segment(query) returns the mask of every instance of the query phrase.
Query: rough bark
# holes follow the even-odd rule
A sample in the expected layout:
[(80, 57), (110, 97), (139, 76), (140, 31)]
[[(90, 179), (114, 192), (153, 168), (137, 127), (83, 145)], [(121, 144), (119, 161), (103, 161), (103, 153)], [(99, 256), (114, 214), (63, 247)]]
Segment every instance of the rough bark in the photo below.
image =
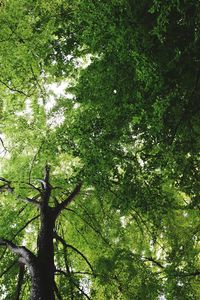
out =
[(32, 277), (32, 287), (31, 291), (30, 300), (53, 300), (55, 299), (54, 292), (54, 271), (50, 270), (49, 269), (48, 265), (40, 261), (38, 261), (38, 263), (34, 270)]
[(37, 263), (35, 266), (32, 278), (32, 288), (30, 300), (55, 300), (54, 289), (54, 273), (55, 269), (54, 264), (54, 248), (53, 244), (55, 221), (55, 214), (53, 208), (49, 207), (48, 203), (51, 195), (51, 186), (49, 182), (49, 174), (50, 170), (49, 166), (46, 166), (45, 171), (44, 181), (42, 181), (42, 187), (43, 191), (41, 196), (40, 213), (40, 230), (38, 236), (38, 242)]
[(54, 256), (53, 237), (53, 233), (55, 221), (52, 211), (51, 207), (41, 208), (41, 214), (40, 218), (41, 220), (41, 224), (40, 231), (38, 237), (38, 250), (37, 261), (32, 278), (32, 290), (30, 300), (55, 300), (54, 291), (54, 269), (55, 271), (54, 262)]

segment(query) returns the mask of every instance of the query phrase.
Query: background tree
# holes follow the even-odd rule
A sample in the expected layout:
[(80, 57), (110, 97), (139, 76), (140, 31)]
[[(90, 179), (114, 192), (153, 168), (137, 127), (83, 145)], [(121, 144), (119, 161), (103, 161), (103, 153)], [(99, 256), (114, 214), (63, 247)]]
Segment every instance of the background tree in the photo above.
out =
[[(37, 238), (42, 210), (37, 211), (31, 203), (24, 205), (22, 199), (37, 203), (42, 200), (41, 189), (45, 190), (43, 171), (47, 164), (51, 165), (50, 181), (52, 189), (48, 204), (52, 209), (67, 198), (79, 182), (83, 183), (79, 196), (64, 210), (55, 224), (54, 251), (56, 294), (57, 299), (158, 299), (162, 296), (168, 299), (199, 299), (199, 203), (198, 199), (199, 183), (199, 52), (199, 3), (195, 1), (186, 2), (172, 1), (139, 1), (118, 0), (108, 1), (67, 1), (57, 0), (50, 4), (45, 0), (35, 1), (2, 1), (0, 9), (0, 52), (1, 130), (2, 160), (0, 236), (4, 245), (16, 252), (15, 245), (24, 246), (37, 256)], [(22, 299), (28, 299), (31, 285), (29, 271), (22, 280), (23, 263), (15, 263), (17, 257), (3, 247), (0, 261), (1, 275), (0, 274), (2, 299), (14, 299), (19, 294)], [(55, 94), (56, 83), (66, 87), (65, 92)]]

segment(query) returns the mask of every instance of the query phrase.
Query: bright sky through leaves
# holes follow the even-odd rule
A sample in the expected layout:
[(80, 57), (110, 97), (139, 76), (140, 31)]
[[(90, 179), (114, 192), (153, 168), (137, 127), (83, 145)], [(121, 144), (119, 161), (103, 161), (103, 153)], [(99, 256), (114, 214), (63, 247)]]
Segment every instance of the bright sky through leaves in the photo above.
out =
[[(199, 171), (200, 129), (200, 8), (199, 1), (143, 1), (116, 0), (108, 1), (74, 0), (70, 1), (58, 0), (53, 1), (41, 0), (2, 0), (0, 7), (0, 203), (1, 210), (0, 225), (0, 289), (1, 299), (28, 300), (39, 300), (61, 299), (72, 300), (86, 299), (99, 300), (200, 300), (200, 291), (199, 189), (200, 175)], [(44, 267), (45, 275), (38, 271), (38, 277), (31, 273), (35, 266), (33, 262), (26, 259), (27, 253)], [(43, 288), (46, 277), (48, 281), (45, 297)], [(33, 280), (38, 282), (38, 288), (34, 290)]]

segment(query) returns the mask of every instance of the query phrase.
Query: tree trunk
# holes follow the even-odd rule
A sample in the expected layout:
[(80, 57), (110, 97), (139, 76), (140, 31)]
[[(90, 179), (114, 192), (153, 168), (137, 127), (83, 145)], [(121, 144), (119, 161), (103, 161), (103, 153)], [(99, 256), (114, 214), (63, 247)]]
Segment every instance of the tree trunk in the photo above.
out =
[(55, 300), (54, 291), (54, 273), (55, 269), (54, 264), (54, 256), (53, 237), (53, 233), (55, 221), (53, 215), (53, 213), (50, 207), (42, 208), (41, 206), (41, 224), (40, 231), (38, 237), (38, 252), (37, 261), (34, 267), (31, 275), (32, 279), (32, 289), (31, 293), (30, 300)]
[(49, 272), (49, 267), (41, 262), (38, 262), (38, 265), (35, 270), (32, 277), (32, 286), (30, 300), (55, 300), (54, 291), (54, 276), (52, 271)]

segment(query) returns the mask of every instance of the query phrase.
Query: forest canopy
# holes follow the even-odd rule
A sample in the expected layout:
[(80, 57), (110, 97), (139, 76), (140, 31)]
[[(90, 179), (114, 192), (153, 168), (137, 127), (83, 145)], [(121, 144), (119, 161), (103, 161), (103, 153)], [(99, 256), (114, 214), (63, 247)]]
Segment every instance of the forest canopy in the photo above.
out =
[(0, 299), (23, 300), (85, 299), (104, 300), (108, 299), (119, 300), (200, 300), (200, 218), (199, 188), (200, 176), (199, 162), (200, 134), (200, 1), (122, 0), (101, 1), (83, 0), (0, 0), (0, 209)]

